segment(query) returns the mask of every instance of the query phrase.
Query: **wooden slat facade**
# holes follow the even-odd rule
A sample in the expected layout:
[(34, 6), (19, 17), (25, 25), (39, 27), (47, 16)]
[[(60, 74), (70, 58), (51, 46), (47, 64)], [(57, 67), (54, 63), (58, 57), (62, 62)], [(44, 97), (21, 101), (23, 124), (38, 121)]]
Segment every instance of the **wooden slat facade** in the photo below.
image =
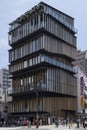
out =
[[(65, 118), (65, 117), (69, 115), (73, 115), (75, 112), (77, 108), (76, 103), (76, 96), (77, 86), (76, 77), (75, 79), (74, 75), (76, 72), (73, 67), (72, 63), (76, 58), (76, 38), (74, 28), (74, 19), (67, 15), (53, 8), (48, 5), (41, 2), (39, 6), (35, 6), (36, 11), (35, 9), (33, 12), (34, 7), (31, 11), (33, 13), (28, 12), (11, 23), (11, 28), (9, 31), (9, 46), (10, 44), (11, 48), (9, 51), (9, 58), (10, 66), (9, 64), (10, 73), (12, 74), (12, 78), (13, 88), (11, 95), (13, 96), (12, 106), (7, 110), (12, 113), (18, 113), (26, 111), (31, 112), (31, 113), (37, 111), (37, 99), (35, 95), (35, 89), (38, 93), (38, 108), (40, 112), (50, 113), (48, 114), (51, 116), (61, 116)], [(33, 93), (30, 93), (31, 89), (34, 89)]]

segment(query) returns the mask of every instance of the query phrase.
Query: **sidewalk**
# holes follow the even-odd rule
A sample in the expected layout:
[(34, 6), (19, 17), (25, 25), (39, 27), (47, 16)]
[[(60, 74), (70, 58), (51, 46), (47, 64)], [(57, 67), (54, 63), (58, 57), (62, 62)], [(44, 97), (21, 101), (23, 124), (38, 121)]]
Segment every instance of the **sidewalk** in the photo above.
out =
[(31, 128), (30, 128), (27, 126), (23, 127), (25, 126), (15, 127), (0, 127), (0, 130), (21, 130), (25, 129), (24, 130), (31, 129), (35, 129), (39, 130), (37, 129), (46, 130), (44, 129), (49, 130), (82, 130), (86, 129), (87, 130), (87, 126), (86, 128), (84, 128), (81, 126), (78, 128), (76, 128), (76, 124), (73, 125), (69, 127), (69, 125), (66, 126), (60, 125), (57, 127), (54, 125), (43, 125), (38, 127), (40, 128), (36, 128), (36, 126), (31, 126)]
[(19, 127), (0, 127), (0, 130), (19, 130), (23, 128), (23, 126)]
[(40, 126), (38, 127), (42, 129), (55, 130), (70, 130), (68, 129), (74, 130), (71, 128), (68, 127), (70, 126), (65, 127), (67, 126), (60, 125), (57, 127), (54, 125), (49, 125), (45, 126)]
[[(57, 128), (55, 125), (51, 125), (39, 126), (39, 130), (41, 127), (41, 129), (45, 129), (48, 130), (46, 129), (51, 130), (82, 130), (87, 129), (87, 127), (85, 128), (84, 129), (81, 125), (79, 128), (76, 128), (76, 124), (71, 125), (73, 126), (69, 125), (71, 126), (67, 125), (68, 126), (59, 125)], [(31, 128), (32, 128), (32, 127), (31, 126)]]

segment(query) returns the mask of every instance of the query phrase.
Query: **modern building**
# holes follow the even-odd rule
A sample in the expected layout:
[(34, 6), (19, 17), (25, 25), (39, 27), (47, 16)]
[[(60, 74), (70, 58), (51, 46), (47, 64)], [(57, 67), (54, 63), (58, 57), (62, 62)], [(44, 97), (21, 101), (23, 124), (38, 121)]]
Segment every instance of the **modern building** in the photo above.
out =
[(76, 67), (78, 71), (77, 75), (76, 73), (77, 81), (77, 99), (78, 103), (77, 101), (78, 107), (77, 112), (80, 114), (84, 113), (87, 114), (87, 51), (79, 51), (81, 50), (77, 51), (77, 57), (76, 61), (73, 62)]
[(55, 116), (60, 118), (61, 117), (66, 118), (73, 117), (76, 111), (77, 107), (77, 79), (73, 76), (76, 72), (72, 63), (76, 58), (76, 40), (74, 24), (74, 18), (73, 18), (62, 12), (42, 2), (41, 2), (9, 24), (10, 26), (8, 36), (9, 34), (9, 44), (11, 48), (9, 51), (9, 62), (10, 62), (9, 66), (10, 72), (12, 76), (12, 92), (9, 94), (12, 95), (13, 100), (12, 105), (12, 110), (10, 110), (10, 114), (13, 119), (13, 117), (18, 118), (31, 118), (31, 120), (36, 117), (36, 114), (38, 114), (38, 117), (43, 119), (43, 121), (49, 117), (49, 116), (54, 118)]

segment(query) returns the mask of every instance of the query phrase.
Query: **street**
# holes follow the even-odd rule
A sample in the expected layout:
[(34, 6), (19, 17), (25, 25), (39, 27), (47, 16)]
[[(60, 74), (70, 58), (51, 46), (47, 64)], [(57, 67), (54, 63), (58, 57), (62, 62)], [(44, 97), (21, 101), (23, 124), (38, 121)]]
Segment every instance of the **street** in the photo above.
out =
[(27, 127), (20, 126), (22, 127), (0, 127), (0, 130), (33, 130), (31, 129), (36, 130), (36, 129), (43, 130), (79, 130), (77, 129), (82, 130), (86, 129), (87, 130), (87, 126), (86, 128), (84, 128), (81, 126), (78, 128), (76, 128), (76, 125), (70, 126), (71, 127), (67, 126), (68, 127), (60, 125), (57, 127), (54, 126), (56, 125), (45, 125), (43, 126), (39, 126), (39, 128), (36, 128), (36, 126), (33, 126), (30, 128), (26, 126)]

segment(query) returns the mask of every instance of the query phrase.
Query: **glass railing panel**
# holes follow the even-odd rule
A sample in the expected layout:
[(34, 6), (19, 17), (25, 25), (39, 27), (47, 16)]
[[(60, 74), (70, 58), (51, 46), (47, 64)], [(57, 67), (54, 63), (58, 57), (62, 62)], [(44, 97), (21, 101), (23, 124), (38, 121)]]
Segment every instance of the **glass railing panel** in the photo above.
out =
[(45, 61), (45, 57), (43, 55), (41, 58), (41, 62), (44, 62)]
[(55, 18), (63, 24), (73, 31), (75, 31), (74, 27), (72, 26), (74, 25), (72, 25), (66, 21), (65, 22), (65, 18), (64, 20), (61, 16), (58, 15), (60, 14), (56, 13), (58, 12), (54, 10), (49, 7), (44, 10), (46, 14), (49, 14)]
[(76, 73), (77, 71), (76, 72), (75, 68), (69, 66), (62, 63), (58, 61), (53, 59), (46, 56), (43, 58), (41, 56), (41, 63), (43, 61), (57, 66), (62, 68)]
[[(19, 34), (13, 38), (14, 37), (10, 36), (11, 37), (9, 41), (10, 45), (11, 44), (23, 38), (32, 33), (36, 31), (40, 28), (44, 27), (44, 21), (42, 21), (42, 23), (41, 21), (39, 25), (32, 25), (31, 27), (31, 25), (27, 28), (30, 28), (28, 30), (30, 31), (26, 34), (25, 35), (26, 25), (22, 32), (23, 34), (21, 37)], [(26, 24), (27, 24), (27, 23), (26, 22)], [(18, 30), (18, 32), (19, 32), (19, 31)]]

